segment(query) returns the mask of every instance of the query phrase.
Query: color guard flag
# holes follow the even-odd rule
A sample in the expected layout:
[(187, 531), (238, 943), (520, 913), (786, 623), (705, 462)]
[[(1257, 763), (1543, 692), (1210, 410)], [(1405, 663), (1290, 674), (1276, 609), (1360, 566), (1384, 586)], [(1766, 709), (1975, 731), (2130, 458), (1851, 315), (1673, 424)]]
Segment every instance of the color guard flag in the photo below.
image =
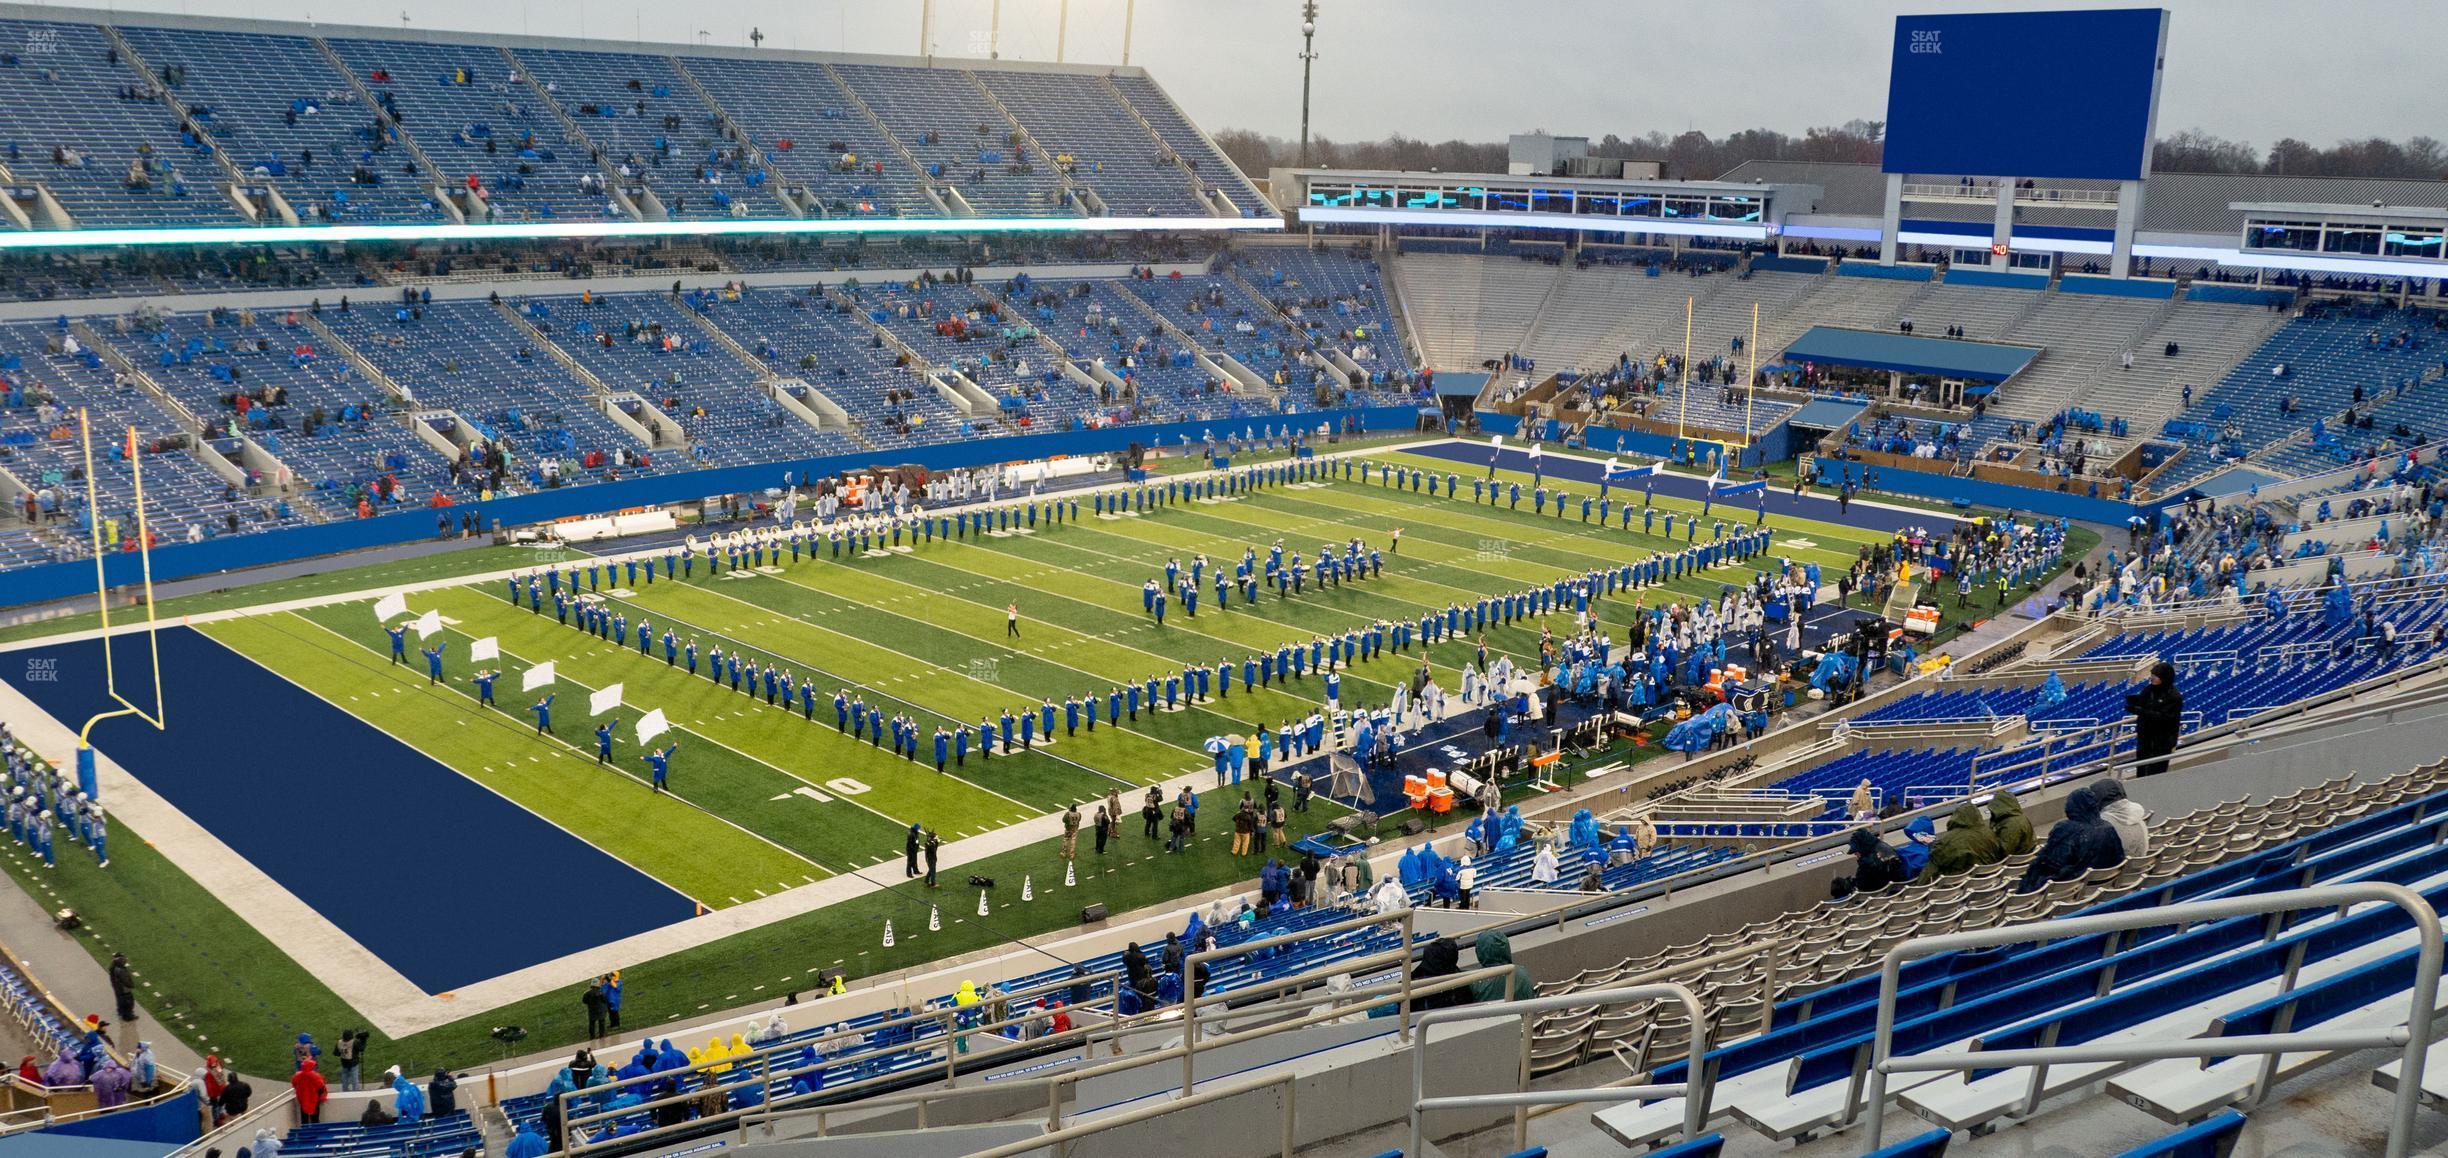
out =
[(500, 651), (497, 637), (486, 637), (473, 641), (470, 646), (469, 657), (471, 661), (495, 660), (499, 657)]
[(407, 610), (404, 594), (394, 593), (378, 600), (374, 606), (374, 611), (379, 621), (387, 622), (391, 618), (406, 614)]
[(601, 715), (620, 707), (624, 685), (617, 683), (595, 690), (590, 697), (590, 715)]
[(648, 743), (661, 734), (669, 730), (670, 726), (662, 709), (658, 708), (650, 711), (640, 718), (637, 724), (638, 743), (643, 744)]
[(522, 690), (532, 690), (552, 683), (555, 679), (555, 665), (553, 661), (546, 661), (527, 670), (522, 676)]
[(442, 629), (442, 622), (437, 610), (429, 610), (415, 621), (414, 626), (418, 633), (420, 639), (428, 638), (433, 634)]

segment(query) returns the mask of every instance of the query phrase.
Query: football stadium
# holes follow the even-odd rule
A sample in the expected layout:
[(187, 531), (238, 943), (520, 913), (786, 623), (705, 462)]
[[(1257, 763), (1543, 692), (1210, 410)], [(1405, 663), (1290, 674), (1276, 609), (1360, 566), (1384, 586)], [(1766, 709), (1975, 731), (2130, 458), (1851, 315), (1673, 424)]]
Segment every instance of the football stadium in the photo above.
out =
[[(587, 1155), (1404, 1155), (2432, 1154), (2448, 1144), (2448, 1064), (2436, 1025), (2448, 889), (2448, 474), (2448, 152), (2403, 110), (2318, 102), (2339, 68), (2414, 81), (2443, 14), (2378, 0), (2153, 7), (1778, 3), (1746, 18), (1787, 63), (1739, 76), (1667, 52), (1602, 94), (1487, 9), (1342, 0), (1208, 7), (1161, 0), (931, 0), (646, 14), (571, 3), (331, 14), (194, 3), (175, 13), (0, 4), (0, 1006), (0, 1157)], [(2235, 94), (2239, 9), (2286, 22), (2334, 15)], [(1591, 45), (1691, 35), (1659, 9), (1564, 6)]]

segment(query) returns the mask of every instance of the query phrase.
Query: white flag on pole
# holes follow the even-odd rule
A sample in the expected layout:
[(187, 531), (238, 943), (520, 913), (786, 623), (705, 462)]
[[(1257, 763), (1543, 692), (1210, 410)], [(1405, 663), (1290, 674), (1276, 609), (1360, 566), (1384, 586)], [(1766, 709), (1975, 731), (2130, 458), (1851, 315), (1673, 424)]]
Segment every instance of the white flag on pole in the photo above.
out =
[(468, 658), (472, 661), (482, 661), (498, 659), (500, 650), (497, 637), (485, 637), (471, 642)]
[(374, 612), (379, 621), (386, 622), (395, 617), (406, 614), (407, 610), (404, 594), (394, 593), (383, 597), (374, 604)]
[(442, 629), (443, 624), (437, 610), (429, 610), (416, 620), (414, 625), (421, 639), (427, 638)]
[(637, 727), (638, 743), (643, 744), (648, 743), (661, 734), (669, 730), (670, 726), (662, 709), (658, 708), (648, 712), (638, 720)]
[(555, 665), (553, 661), (547, 661), (526, 670), (522, 676), (522, 690), (531, 690), (551, 684), (555, 679)]
[(620, 707), (624, 685), (617, 683), (595, 690), (590, 697), (590, 715), (601, 715)]

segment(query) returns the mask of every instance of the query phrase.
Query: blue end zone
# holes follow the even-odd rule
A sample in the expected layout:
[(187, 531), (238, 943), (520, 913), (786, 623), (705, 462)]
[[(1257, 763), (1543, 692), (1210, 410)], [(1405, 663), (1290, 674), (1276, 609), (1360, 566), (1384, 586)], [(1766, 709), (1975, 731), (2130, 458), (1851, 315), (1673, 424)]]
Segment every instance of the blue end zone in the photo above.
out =
[[(1781, 486), (1772, 481), (1767, 493), (1767, 512), (1891, 534), (1914, 527), (1949, 527), (1961, 519), (1941, 512), (1854, 503), (1841, 513), (1837, 499), (1816, 494), (1793, 495), (1789, 483)], [(1483, 443), (1449, 441), (1404, 450), (1408, 453), (1458, 463), (1454, 473), (1463, 478), (1484, 477), (1492, 448)], [(1706, 478), (1663, 472), (1627, 483), (1619, 480), (1611, 487), (1610, 495), (1641, 494), (1644, 483), (1654, 482), (1655, 494), (1699, 502), (1709, 494)], [(1593, 495), (1605, 464), (1570, 454), (1542, 455), (1541, 473), (1550, 480), (1565, 480), (1585, 486)], [(1727, 523), (1748, 526), (1760, 506), (1758, 497), (1746, 495), (1720, 500), (1714, 506)], [(1498, 468), (1526, 473), (1531, 470), (1528, 452), (1508, 446), (1501, 451)], [(1577, 516), (1564, 521), (1577, 523)]]
[[(177, 627), (158, 634), (171, 730), (119, 719), (97, 727), (97, 746), (138, 779), (426, 992), (439, 993), (691, 917), (695, 904), (683, 895), (192, 629)], [(111, 705), (102, 686), (100, 642), (86, 641), (11, 651), (0, 666), (21, 692), (70, 728)], [(124, 681), (145, 662), (137, 644), (122, 642), (115, 650)], [(56, 660), (57, 681), (28, 680), (45, 659)], [(129, 697), (145, 704), (151, 688)]]

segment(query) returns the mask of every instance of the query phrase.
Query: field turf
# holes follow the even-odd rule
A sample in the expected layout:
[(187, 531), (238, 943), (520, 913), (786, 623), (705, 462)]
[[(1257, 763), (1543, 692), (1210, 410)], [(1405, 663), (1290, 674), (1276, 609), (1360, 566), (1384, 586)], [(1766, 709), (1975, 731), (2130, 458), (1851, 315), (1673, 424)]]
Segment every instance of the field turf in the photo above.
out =
[[(883, 887), (852, 900), (628, 969), (631, 1020), (647, 1026), (812, 985), (817, 971), (840, 967), (861, 979), (1074, 924), (1079, 906), (1101, 901), (1118, 913), (1250, 878), (1259, 862), (1227, 856), (1229, 793), (1219, 793), (1189, 854), (1166, 858), (1137, 835), (1136, 797), (1145, 785), (1205, 776), (1204, 740), (1307, 715), (1322, 693), (1315, 677), (1111, 726), (937, 774), (929, 759), (937, 723), (967, 722), (1242, 656), (1385, 619), (1395, 620), (1682, 547), (1682, 540), (1582, 522), (1359, 483), (1264, 489), (1232, 503), (1178, 505), (1137, 518), (1083, 520), (1028, 535), (926, 544), (907, 556), (803, 562), (773, 574), (658, 582), (612, 597), (631, 623), (779, 661), (819, 689), (814, 721), (665, 664), (659, 639), (651, 655), (591, 637), (506, 600), (504, 584), (486, 579), (409, 596), (412, 611), (438, 610), (446, 625), (448, 681), (429, 686), (421, 658), (396, 667), (368, 603), (345, 602), (210, 621), (198, 630), (675, 890), (715, 909), (851, 872)], [(41, 880), (92, 920), (96, 953), (125, 950), (207, 1039), (248, 1056), (273, 1054), (298, 1031), (327, 1035), (360, 1019), (156, 852), (125, 839), (105, 873), (69, 858)], [(1131, 812), (1118, 851), (1068, 891), (1050, 838), (962, 869), (1039, 886), (1033, 905), (1002, 889), (994, 916), (979, 920), (967, 889), (928, 894), (901, 881), (900, 833), (916, 821), (956, 841), (1120, 791)], [(1140, 612), (1140, 584), (1201, 551), (1220, 567), (1277, 540), (1307, 556), (1356, 536), (1383, 550), (1394, 527), (1404, 531), (1380, 578), (1217, 609), (1206, 587), (1195, 619), (1176, 609), (1161, 628)], [(573, 993), (543, 995), (424, 1033), (402, 1044), (421, 1065), (471, 1063), (491, 1055), (490, 1026), (522, 1024), (534, 1049), (578, 1037), (583, 1015)], [(829, 703), (837, 687), (920, 721), (921, 763), (837, 732)], [(1776, 555), (1839, 569), (1882, 533), (1771, 513)], [(1740, 564), (1593, 605), (1619, 640), (1638, 606), (1710, 597), (1753, 572)], [(647, 708), (663, 708), (675, 726), (670, 794), (651, 794), (631, 723)], [(536, 737), (516, 675), (544, 659), (558, 666), (557, 738)], [(1392, 657), (1357, 666), (1343, 680), (1344, 703), (1379, 704), (1416, 658)], [(586, 693), (617, 682), (624, 688), (614, 760), (597, 765)], [(499, 708), (477, 707), (467, 644), (488, 635), (501, 643)], [(1538, 623), (1488, 629), (1488, 648), (1526, 662), (1537, 654)], [(431, 872), (482, 877), (484, 850), (455, 848), (438, 832)], [(1471, 645), (1455, 641), (1426, 654), (1438, 680), (1452, 689)], [(1388, 453), (1375, 460), (1454, 471), (1448, 460)], [(1323, 803), (1295, 823), (1298, 833), (1320, 828), (1339, 811)], [(1005, 638), (1004, 607), (1019, 604), (1023, 638)], [(945, 904), (943, 932), (924, 932), (929, 901)], [(1689, 515), (1700, 502), (1659, 496), (1657, 507)], [(1731, 532), (1750, 513), (1718, 507)], [(891, 950), (879, 945), (887, 917), (899, 935)], [(327, 578), (329, 591), (373, 584)]]

